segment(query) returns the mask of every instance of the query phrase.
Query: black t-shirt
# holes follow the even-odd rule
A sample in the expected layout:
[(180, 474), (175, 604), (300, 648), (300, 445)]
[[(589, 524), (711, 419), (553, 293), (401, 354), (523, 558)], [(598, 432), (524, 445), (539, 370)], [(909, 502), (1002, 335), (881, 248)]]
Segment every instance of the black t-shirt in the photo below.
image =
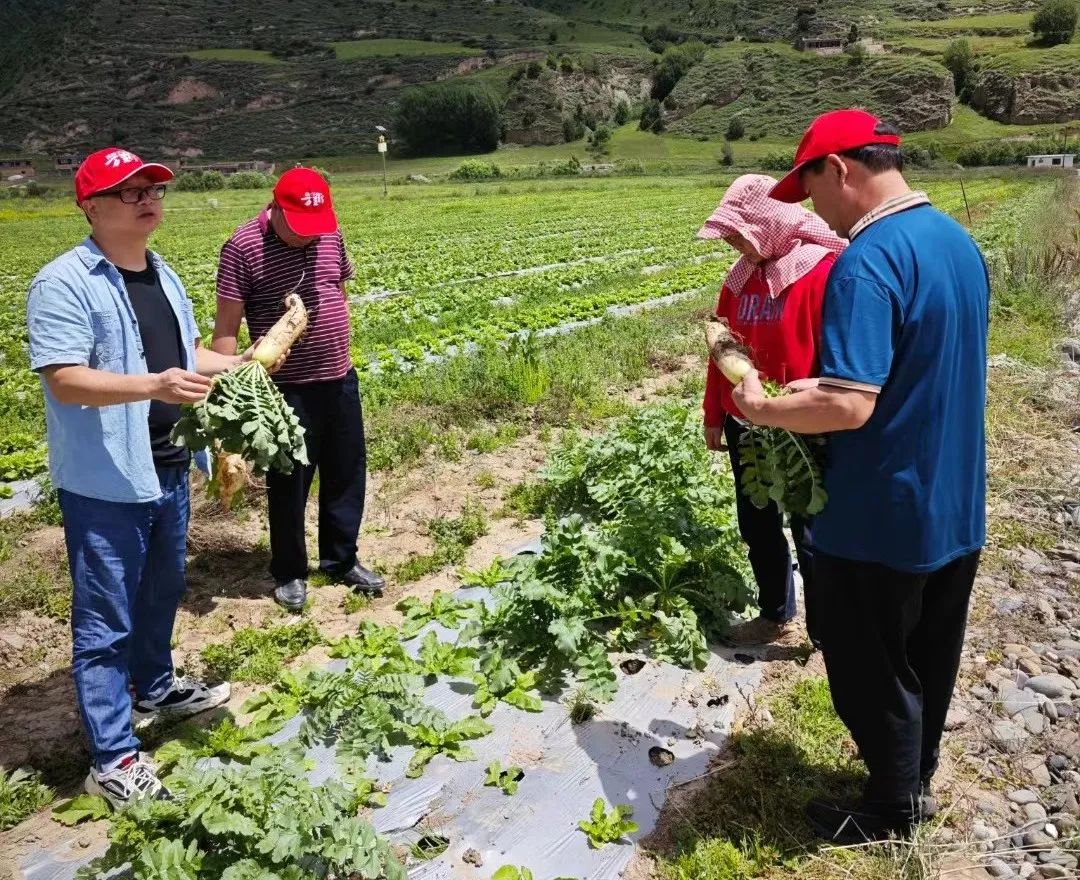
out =
[[(147, 269), (137, 272), (120, 268), (139, 326), (148, 372), (155, 373), (186, 365), (179, 323), (153, 266), (148, 262)], [(180, 416), (180, 405), (151, 400), (149, 414), (149, 430), (154, 463), (159, 466), (183, 465), (189, 462), (189, 449), (171, 443), (170, 434)]]

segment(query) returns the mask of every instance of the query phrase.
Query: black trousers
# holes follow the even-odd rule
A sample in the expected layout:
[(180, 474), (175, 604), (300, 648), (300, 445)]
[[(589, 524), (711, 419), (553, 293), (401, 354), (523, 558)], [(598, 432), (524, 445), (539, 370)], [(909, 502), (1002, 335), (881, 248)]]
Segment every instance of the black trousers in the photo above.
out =
[[(796, 614), (795, 584), (790, 550), (783, 529), (785, 519), (776, 504), (771, 502), (764, 508), (755, 507), (742, 489), (743, 468), (738, 449), (739, 441), (745, 430), (735, 419), (727, 417), (724, 428), (736, 489), (736, 511), (741, 536), (748, 549), (748, 556), (758, 589), (758, 603), (763, 617), (778, 622), (785, 622)], [(808, 633), (815, 644), (819, 644), (818, 605), (813, 585), (813, 568), (808, 519), (791, 516), (791, 528), (803, 581)]]
[(964, 556), (931, 573), (915, 574), (897, 571), (884, 566), (829, 556), (817, 550), (814, 557), (815, 579), (822, 593), (823, 650), (834, 706), (856, 742), (869, 773), (865, 794), (868, 806), (887, 812), (909, 812), (917, 801), (921, 785), (928, 782), (937, 768), (940, 742), (959, 667), (970, 598), (980, 555), (979, 550)]
[(306, 384), (282, 384), (280, 389), (287, 402), (292, 406), (305, 430), (305, 438), (310, 465), (297, 465), (289, 476), (271, 471), (267, 476), (271, 553), (271, 574), (278, 582), (307, 577), (308, 561), (305, 538), (305, 508), (315, 471), (319, 471), (319, 507), (318, 530), (320, 569), (332, 574), (345, 573), (357, 562), (357, 541), (364, 510), (366, 487), (366, 447), (361, 403), (356, 372), (351, 369), (341, 380)]

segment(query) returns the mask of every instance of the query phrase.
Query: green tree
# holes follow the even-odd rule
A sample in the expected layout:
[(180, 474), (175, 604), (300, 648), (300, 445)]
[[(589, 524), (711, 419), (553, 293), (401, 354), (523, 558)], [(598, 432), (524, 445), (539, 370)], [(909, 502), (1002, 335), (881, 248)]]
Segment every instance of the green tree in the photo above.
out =
[(607, 155), (610, 150), (610, 144), (612, 136), (612, 131), (608, 126), (601, 124), (593, 131), (588, 140), (589, 150), (594, 159), (599, 159)]
[(946, 49), (943, 56), (943, 63), (952, 73), (956, 93), (963, 101), (967, 98), (968, 90), (974, 71), (974, 56), (969, 42), (965, 39), (959, 39), (951, 42)]
[(726, 132), (726, 136), (728, 140), (739, 140), (745, 136), (745, 125), (740, 116), (736, 115), (729, 120)]
[(650, 131), (658, 134), (664, 131), (665, 126), (662, 113), (660, 102), (656, 100), (652, 100), (643, 108), (639, 124), (639, 129), (645, 131)]
[(868, 54), (866, 48), (860, 43), (852, 43), (845, 46), (843, 51), (848, 57), (849, 64), (856, 65), (862, 64), (865, 60)]
[(1032, 20), (1031, 27), (1036, 39), (1044, 45), (1049, 46), (1070, 43), (1077, 28), (1078, 10), (1076, 0), (1043, 0)]
[(855, 43), (859, 41), (860, 37), (859, 29), (857, 23), (852, 23), (850, 27), (847, 39), (847, 43)]
[(433, 154), (463, 152), (487, 152), (497, 147), (501, 130), (500, 108), (494, 96), (485, 88), (471, 84), (448, 83), (413, 87), (402, 93), (396, 116), (396, 129), (407, 145), (409, 151), (415, 154)]
[(624, 100), (618, 103), (614, 111), (613, 120), (616, 126), (623, 126), (631, 119), (631, 109), (629, 103)]

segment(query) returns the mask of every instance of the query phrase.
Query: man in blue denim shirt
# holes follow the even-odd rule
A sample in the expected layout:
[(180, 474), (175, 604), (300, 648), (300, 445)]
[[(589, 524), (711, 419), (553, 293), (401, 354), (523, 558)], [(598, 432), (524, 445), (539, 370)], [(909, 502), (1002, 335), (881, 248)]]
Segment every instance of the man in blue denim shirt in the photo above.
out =
[[(210, 387), (209, 378), (241, 361), (201, 347), (191, 304), (178, 277), (146, 244), (162, 219), (161, 201), (172, 172), (164, 165), (146, 163), (128, 151), (110, 147), (88, 157), (75, 176), (76, 199), (92, 228), (90, 237), (46, 266), (31, 283), (27, 305), (31, 368), (39, 373), (45, 395), (50, 469), (62, 509), (72, 582), (73, 673), (80, 712), (90, 741), (93, 763), (85, 788), (119, 806), (141, 796), (168, 797), (150, 765), (140, 755), (133, 722), (165, 713), (185, 716), (220, 704), (229, 698), (228, 684), (214, 688), (174, 676), (170, 645), (175, 616), (185, 588), (185, 565), (189, 504), (189, 453), (168, 439), (181, 405), (202, 399)], [(129, 679), (135, 690), (134, 707), (128, 690)]]

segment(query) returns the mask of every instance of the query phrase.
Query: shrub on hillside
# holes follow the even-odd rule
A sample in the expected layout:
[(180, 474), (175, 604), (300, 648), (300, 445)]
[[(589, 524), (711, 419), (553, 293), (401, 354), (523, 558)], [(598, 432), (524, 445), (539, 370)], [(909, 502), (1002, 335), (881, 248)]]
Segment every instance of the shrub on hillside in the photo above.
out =
[(628, 101), (622, 100), (616, 106), (613, 117), (614, 124), (617, 126), (623, 126), (631, 119), (631, 109)]
[(794, 164), (794, 151), (788, 152), (779, 151), (767, 154), (761, 159), (760, 164), (762, 168), (769, 170), (781, 171), (786, 172), (791, 170)]
[(1070, 43), (1077, 28), (1078, 18), (1078, 8), (1076, 0), (1044, 0), (1031, 21), (1031, 27), (1036, 39), (1044, 45), (1051, 46)]
[(570, 143), (580, 139), (585, 136), (586, 126), (580, 118), (576, 117), (565, 117), (562, 124), (564, 141)]
[(965, 39), (959, 39), (951, 42), (946, 49), (943, 56), (943, 63), (949, 69), (953, 76), (955, 92), (962, 101), (968, 97), (968, 89), (974, 70), (974, 56), (969, 42)]
[(226, 185), (226, 177), (217, 171), (188, 171), (179, 173), (170, 183), (170, 187), (178, 191), (192, 191), (199, 192), (225, 189)]
[(273, 187), (275, 180), (273, 176), (256, 171), (249, 171), (235, 173), (227, 178), (227, 188), (232, 189), (244, 190), (267, 189)]
[(573, 176), (581, 173), (581, 162), (572, 154), (567, 160), (553, 165), (551, 171), (554, 176)]
[(611, 129), (605, 125), (599, 125), (590, 135), (588, 141), (590, 154), (596, 159), (601, 158), (609, 153), (612, 134)]
[(486, 88), (460, 83), (448, 83), (421, 86), (408, 89), (401, 95), (396, 116), (396, 129), (413, 153), (483, 152), (493, 150), (497, 146), (501, 129), (500, 107), (495, 98)]
[(726, 134), (727, 140), (738, 140), (744, 137), (746, 132), (745, 125), (740, 116), (736, 115), (731, 117), (727, 126)]
[(502, 177), (502, 172), (499, 166), (493, 162), (481, 160), (466, 160), (449, 174), (450, 179), (466, 181), (478, 181), (496, 179)]
[(642, 26), (641, 31), (642, 38), (653, 52), (661, 53), (667, 49), (670, 45), (684, 43), (687, 39), (686, 35), (673, 29), (665, 22), (655, 27), (651, 27), (647, 25)]
[(646, 104), (642, 111), (639, 124), (639, 129), (645, 131), (650, 131), (658, 134), (664, 131), (665, 127), (661, 105), (659, 101), (653, 100)]
[(652, 97), (661, 101), (669, 95), (679, 81), (692, 67), (703, 59), (706, 47), (699, 41), (677, 45), (669, 46), (655, 63), (653, 78)]
[(868, 55), (867, 48), (860, 42), (855, 43), (850, 43), (845, 45), (843, 51), (848, 58), (849, 65), (860, 65), (867, 59)]

